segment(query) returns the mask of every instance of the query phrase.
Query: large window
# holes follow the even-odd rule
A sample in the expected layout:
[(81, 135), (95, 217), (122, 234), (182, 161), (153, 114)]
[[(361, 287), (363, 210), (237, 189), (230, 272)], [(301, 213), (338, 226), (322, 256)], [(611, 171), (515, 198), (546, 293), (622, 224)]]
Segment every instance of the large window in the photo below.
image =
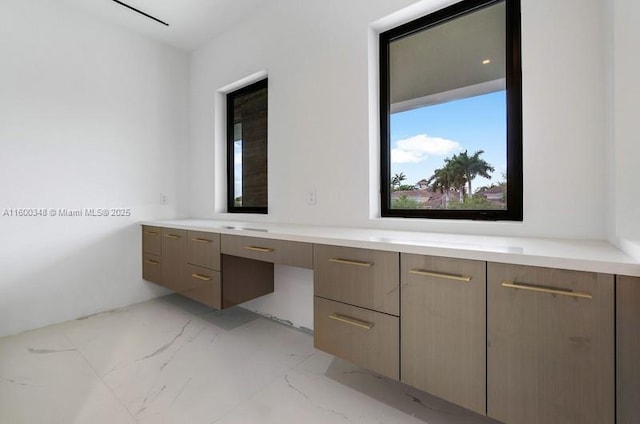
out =
[(466, 0), (380, 34), (381, 170), (382, 216), (464, 219), (522, 220), (522, 129), (520, 43), (520, 0)]
[(227, 94), (227, 169), (228, 173), (227, 184), (227, 212), (258, 213), (267, 213), (268, 200), (267, 186), (267, 81), (266, 79)]

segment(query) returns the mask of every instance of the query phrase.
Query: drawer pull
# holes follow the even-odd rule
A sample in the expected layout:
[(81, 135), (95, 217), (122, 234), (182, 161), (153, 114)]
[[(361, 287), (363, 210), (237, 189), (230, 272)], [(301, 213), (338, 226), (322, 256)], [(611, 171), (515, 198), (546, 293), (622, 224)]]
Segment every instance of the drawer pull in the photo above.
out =
[(503, 287), (543, 293), (573, 297), (577, 298), (581, 298), (592, 299), (592, 295), (590, 293), (573, 291), (572, 289), (555, 288), (544, 286), (533, 285), (533, 284), (520, 283), (509, 281), (504, 281), (502, 284)]
[(410, 274), (426, 276), (429, 276), (437, 278), (466, 282), (470, 282), (473, 278), (471, 276), (467, 276), (454, 274), (442, 273), (418, 269), (411, 269), (409, 272)]
[(209, 276), (197, 273), (192, 273), (191, 275), (193, 278), (205, 281), (210, 281), (211, 279), (211, 277)]
[(193, 238), (192, 241), (202, 243), (212, 243), (213, 241), (213, 240), (201, 238)]
[(275, 249), (274, 248), (270, 248), (254, 246), (244, 246), (244, 249), (252, 251), (260, 252), (265, 253), (269, 253), (275, 251)]
[(173, 239), (178, 239), (182, 237), (180, 235), (172, 234), (165, 234), (165, 237)]
[(145, 263), (152, 264), (152, 265), (156, 265), (160, 264), (160, 262), (156, 260), (150, 259), (145, 259)]
[(330, 319), (334, 320), (351, 325), (368, 330), (371, 330), (375, 324), (346, 316), (339, 314), (335, 313), (328, 316)]
[(329, 262), (339, 263), (342, 264), (358, 266), (363, 267), (370, 267), (374, 265), (372, 262), (358, 261), (354, 260), (350, 260), (339, 258), (331, 258), (330, 257)]
[(160, 234), (158, 233), (160, 232), (154, 231), (146, 230), (145, 233), (146, 234), (155, 236)]

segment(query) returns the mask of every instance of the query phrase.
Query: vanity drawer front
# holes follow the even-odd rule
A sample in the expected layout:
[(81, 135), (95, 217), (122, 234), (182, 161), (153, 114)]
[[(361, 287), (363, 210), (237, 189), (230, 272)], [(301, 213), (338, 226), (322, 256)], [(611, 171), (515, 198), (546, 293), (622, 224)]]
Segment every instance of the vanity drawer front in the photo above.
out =
[(221, 235), (221, 252), (225, 254), (278, 264), (294, 266), (304, 268), (313, 268), (313, 263), (312, 244), (308, 243), (269, 239), (254, 237), (227, 235)]
[(323, 245), (314, 245), (314, 295), (359, 306), (394, 315), (399, 315), (399, 253)]
[(162, 238), (161, 229), (157, 227), (146, 226), (142, 226), (143, 253), (153, 254), (154, 255), (161, 256), (161, 246)]
[(183, 295), (199, 302), (217, 309), (222, 309), (221, 300), (222, 296), (221, 281), (221, 273), (210, 269), (187, 264), (186, 269), (186, 274), (182, 281), (184, 285), (179, 288), (178, 292)]
[(393, 379), (399, 379), (399, 318), (385, 314), (372, 311), (317, 297), (314, 297), (314, 347), (341, 358), (345, 359)]
[(162, 284), (162, 268), (161, 257), (152, 254), (144, 253), (143, 256), (143, 274), (142, 272), (143, 279), (152, 282), (159, 284)]
[(220, 235), (216, 233), (189, 231), (188, 234), (188, 252), (187, 256), (189, 264), (200, 266), (215, 270), (220, 271)]

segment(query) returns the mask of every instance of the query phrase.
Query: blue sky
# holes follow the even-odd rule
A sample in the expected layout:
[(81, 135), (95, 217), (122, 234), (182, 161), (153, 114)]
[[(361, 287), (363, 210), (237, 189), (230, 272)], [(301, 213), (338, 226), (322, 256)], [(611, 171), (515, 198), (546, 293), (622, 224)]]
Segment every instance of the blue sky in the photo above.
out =
[(409, 111), (392, 114), (390, 119), (391, 139), (391, 175), (402, 172), (407, 176), (406, 184), (413, 184), (422, 179), (427, 179), (432, 175), (434, 170), (442, 166), (444, 159), (465, 150), (471, 155), (478, 150), (486, 151), (481, 157), (495, 168), (492, 181), (478, 177), (472, 181), (473, 189), (499, 181), (506, 170), (506, 107), (505, 90), (492, 93), (415, 109)]

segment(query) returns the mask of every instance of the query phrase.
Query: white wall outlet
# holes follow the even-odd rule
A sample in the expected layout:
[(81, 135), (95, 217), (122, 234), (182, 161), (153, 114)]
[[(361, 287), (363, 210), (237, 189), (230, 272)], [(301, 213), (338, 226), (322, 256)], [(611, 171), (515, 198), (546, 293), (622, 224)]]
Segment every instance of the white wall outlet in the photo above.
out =
[(307, 205), (313, 206), (316, 205), (317, 201), (316, 189), (309, 189), (306, 194), (307, 201)]
[(160, 195), (160, 204), (162, 205), (166, 205), (168, 202), (168, 198), (166, 194), (162, 193)]

